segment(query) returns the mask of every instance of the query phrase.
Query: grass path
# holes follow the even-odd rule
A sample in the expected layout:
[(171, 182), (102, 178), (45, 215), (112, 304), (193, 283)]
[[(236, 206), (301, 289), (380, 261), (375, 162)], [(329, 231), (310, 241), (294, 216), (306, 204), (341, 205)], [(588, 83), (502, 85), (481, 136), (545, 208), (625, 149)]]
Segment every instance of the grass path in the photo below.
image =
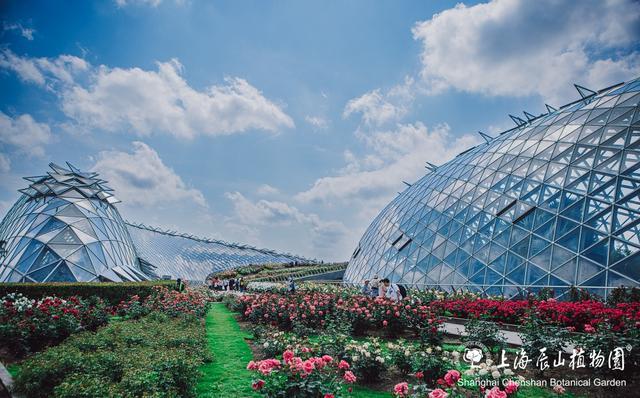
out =
[(204, 398), (237, 397), (260, 397), (251, 388), (252, 381), (254, 375), (246, 369), (246, 365), (252, 358), (252, 353), (244, 338), (249, 336), (241, 330), (232, 313), (221, 303), (214, 303), (208, 313), (206, 319), (207, 340), (213, 356), (213, 361), (204, 365), (200, 369), (203, 375), (197, 386), (198, 397)]
[[(251, 386), (254, 374), (246, 369), (246, 364), (253, 359), (251, 350), (245, 340), (249, 335), (242, 330), (234, 317), (234, 313), (229, 310), (221, 303), (214, 303), (206, 316), (206, 327), (208, 344), (213, 356), (213, 361), (204, 365), (200, 369), (203, 375), (198, 384), (197, 391), (199, 398), (217, 398), (221, 397), (236, 398), (242, 398), (261, 397), (252, 390)], [(393, 396), (389, 393), (369, 390), (359, 386), (354, 386), (353, 398), (388, 398)]]

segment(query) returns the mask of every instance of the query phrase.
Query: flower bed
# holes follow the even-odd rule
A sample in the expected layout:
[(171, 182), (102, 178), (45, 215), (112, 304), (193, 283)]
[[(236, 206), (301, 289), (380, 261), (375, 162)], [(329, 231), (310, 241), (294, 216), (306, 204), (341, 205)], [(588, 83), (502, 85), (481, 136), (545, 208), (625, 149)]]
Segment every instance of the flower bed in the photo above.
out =
[(451, 316), (470, 319), (484, 319), (500, 323), (523, 324), (529, 317), (534, 315), (549, 324), (565, 327), (572, 331), (589, 332), (605, 323), (611, 326), (614, 331), (622, 331), (627, 328), (636, 327), (640, 319), (640, 303), (621, 303), (612, 307), (598, 301), (562, 302), (553, 299), (545, 300), (505, 300), (464, 298), (460, 299), (435, 299), (426, 304), (419, 298), (407, 298), (399, 303), (382, 298), (375, 298), (359, 295), (346, 296), (333, 293), (311, 292), (293, 294), (265, 293), (240, 297), (239, 302), (244, 317), (251, 322), (269, 324), (290, 331), (295, 323), (311, 327), (322, 327), (332, 318), (348, 324), (356, 335), (372, 328), (386, 328), (391, 336), (406, 331), (437, 341), (437, 332), (441, 316)]
[(18, 357), (31, 352), (36, 352), (48, 346), (57, 344), (72, 334), (84, 330), (94, 330), (107, 323), (110, 311), (101, 299), (86, 300), (73, 296), (66, 299), (55, 297), (48, 297), (38, 300), (26, 298), (20, 294), (10, 294), (0, 299), (0, 343)]
[(124, 317), (136, 319), (153, 311), (158, 311), (174, 317), (186, 315), (192, 315), (198, 317), (203, 317), (207, 310), (207, 306), (209, 302), (209, 297), (201, 291), (190, 289), (180, 292), (164, 287), (154, 287), (154, 293), (143, 299), (136, 295), (127, 300), (120, 303), (115, 309), (115, 313)]
[(155, 310), (173, 317), (182, 316), (191, 316), (202, 317), (206, 312), (209, 300), (207, 296), (195, 290), (188, 290), (181, 293), (162, 286), (156, 286), (151, 289), (151, 293), (143, 298), (136, 295), (114, 307), (107, 306), (101, 298), (93, 297), (88, 299), (72, 296), (67, 298), (47, 297), (40, 299), (31, 299), (19, 294), (10, 294), (0, 299), (0, 345), (9, 351), (13, 356), (20, 357), (43, 349), (49, 346), (58, 344), (74, 333), (87, 330), (95, 330), (99, 327), (105, 325), (114, 313), (126, 318), (137, 319)]
[(552, 299), (536, 301), (522, 300), (515, 301), (483, 299), (467, 300), (446, 300), (431, 301), (430, 306), (437, 314), (448, 315), (463, 318), (480, 318), (497, 322), (516, 324), (522, 324), (530, 314), (534, 314), (547, 323), (570, 328), (574, 331), (590, 331), (584, 329), (588, 325), (594, 328), (603, 323), (609, 323), (616, 331), (620, 331), (627, 327), (635, 327), (635, 323), (640, 321), (640, 303), (621, 303), (612, 307), (598, 301), (563, 302)]
[(195, 395), (195, 384), (199, 375), (198, 368), (209, 356), (204, 335), (204, 328), (201, 320), (193, 316), (174, 318), (156, 312), (136, 321), (115, 322), (97, 331), (78, 334), (70, 338), (62, 344), (35, 355), (23, 363), (15, 380), (16, 390), (28, 398), (63, 397), (149, 397), (172, 396), (191, 397)]
[(328, 355), (313, 356), (311, 350), (305, 347), (299, 353), (289, 350), (284, 351), (281, 359), (271, 358), (256, 362), (252, 361), (247, 365), (247, 369), (257, 372), (260, 377), (253, 382), (253, 389), (259, 392), (266, 397), (271, 398), (281, 397), (302, 398), (336, 398), (346, 396), (350, 390), (345, 386), (356, 382), (357, 378), (351, 370), (348, 362), (336, 359)]
[[(262, 358), (274, 358), (277, 353), (288, 350), (298, 353), (301, 347), (307, 347), (317, 356), (328, 353), (333, 358), (343, 359), (350, 363), (354, 375), (367, 383), (374, 381), (375, 388), (389, 390), (388, 381), (414, 377), (413, 383), (399, 382), (395, 391), (397, 396), (418, 398), (479, 397), (505, 398), (517, 395), (523, 376), (516, 376), (510, 369), (499, 369), (488, 360), (479, 369), (465, 373), (466, 366), (460, 362), (461, 353), (450, 346), (444, 351), (438, 344), (442, 337), (439, 327), (442, 317), (453, 316), (469, 319), (471, 333), (466, 339), (485, 344), (491, 352), (498, 353), (507, 346), (499, 333), (502, 323), (517, 324), (527, 352), (537, 353), (542, 347), (555, 353), (569, 343), (607, 353), (619, 346), (637, 346), (640, 328), (640, 302), (608, 303), (592, 300), (568, 302), (532, 297), (527, 300), (484, 299), (468, 294), (439, 294), (431, 292), (409, 297), (399, 302), (353, 294), (353, 290), (342, 291), (332, 288), (306, 289), (295, 294), (274, 292), (246, 295), (227, 305), (239, 311), (244, 319), (255, 325), (254, 332), (258, 340), (257, 353), (269, 351), (269, 356), (257, 355)], [(463, 373), (463, 379), (493, 381), (492, 387), (468, 389), (462, 385), (449, 383), (442, 376), (448, 369)], [(640, 359), (633, 351), (625, 359), (630, 367), (638, 366)], [(395, 338), (386, 342), (375, 337), (352, 337), (365, 335)], [(539, 388), (535, 393), (547, 396), (555, 393)], [(522, 371), (529, 377), (536, 377), (534, 368)], [(534, 392), (525, 386), (525, 395)], [(406, 339), (397, 339), (399, 334)], [(553, 373), (558, 378), (562, 373)]]

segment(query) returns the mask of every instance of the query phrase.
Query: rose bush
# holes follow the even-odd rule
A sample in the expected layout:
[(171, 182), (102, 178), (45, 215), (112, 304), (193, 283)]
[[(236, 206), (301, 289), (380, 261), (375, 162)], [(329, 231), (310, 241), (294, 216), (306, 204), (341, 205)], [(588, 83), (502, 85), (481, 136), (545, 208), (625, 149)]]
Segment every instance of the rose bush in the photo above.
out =
[(254, 380), (252, 386), (254, 390), (269, 398), (331, 398), (348, 397), (350, 388), (346, 386), (356, 382), (357, 378), (350, 369), (350, 365), (345, 360), (338, 360), (328, 355), (318, 356), (311, 356), (311, 349), (302, 350), (299, 356), (289, 350), (283, 352), (281, 360), (272, 358), (256, 362), (250, 361), (246, 368), (259, 374), (258, 379)]
[(162, 312), (172, 317), (187, 316), (203, 317), (206, 313), (209, 301), (208, 297), (200, 291), (192, 289), (188, 289), (183, 292), (179, 292), (175, 290), (160, 286), (154, 288), (154, 293), (142, 299), (138, 296), (133, 296), (127, 301), (122, 301), (116, 308), (114, 312), (121, 316), (132, 319), (137, 319), (154, 311)]
[(359, 341), (353, 340), (347, 343), (345, 347), (345, 358), (352, 363), (352, 367), (356, 375), (366, 380), (375, 380), (388, 368), (390, 361), (389, 357), (383, 350), (380, 340), (376, 338), (369, 338), (364, 341)]
[(333, 293), (312, 291), (293, 294), (265, 293), (253, 295), (246, 295), (236, 299), (245, 319), (255, 323), (267, 324), (285, 330), (292, 330), (295, 324), (308, 328), (321, 329), (328, 325), (344, 325), (355, 335), (361, 335), (372, 329), (382, 329), (392, 337), (406, 331), (421, 337), (428, 346), (438, 344), (442, 336), (440, 331), (441, 317), (448, 316), (470, 319), (480, 319), (499, 323), (524, 324), (529, 316), (534, 315), (547, 324), (571, 328), (578, 332), (588, 331), (604, 323), (610, 324), (615, 332), (622, 332), (640, 322), (640, 303), (619, 303), (614, 306), (608, 306), (601, 301), (561, 302), (553, 299), (543, 300), (518, 300), (484, 299), (462, 295), (439, 296), (428, 297), (428, 302), (422, 301), (419, 295), (396, 302), (383, 298), (373, 298), (357, 294)]
[(97, 298), (92, 300), (82, 299), (74, 296), (66, 299), (55, 297), (48, 297), (38, 300), (30, 299), (18, 294), (10, 294), (0, 299), (0, 343), (17, 356), (38, 351), (48, 346), (58, 344), (72, 334), (84, 330), (94, 330), (107, 323), (110, 313), (109, 309), (101, 299)]

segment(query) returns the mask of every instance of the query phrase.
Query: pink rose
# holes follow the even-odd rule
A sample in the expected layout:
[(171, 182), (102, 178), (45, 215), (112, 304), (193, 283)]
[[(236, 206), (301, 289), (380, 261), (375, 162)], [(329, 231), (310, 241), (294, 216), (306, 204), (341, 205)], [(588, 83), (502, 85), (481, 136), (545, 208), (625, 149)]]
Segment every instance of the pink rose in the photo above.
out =
[(460, 378), (460, 372), (456, 370), (450, 370), (445, 374), (444, 379), (445, 383), (449, 386), (451, 386), (455, 385)]
[(502, 391), (496, 386), (486, 392), (486, 398), (507, 398), (507, 393), (503, 391)]
[(329, 393), (325, 394), (323, 398), (334, 398), (336, 397), (332, 394)]
[(565, 388), (563, 386), (559, 385), (555, 385), (553, 389), (553, 390), (556, 394), (561, 395), (565, 393)]
[(517, 392), (519, 386), (516, 382), (512, 381), (508, 381), (510, 382), (507, 382), (505, 388), (505, 392), (508, 394), (513, 394)]
[(419, 371), (415, 373), (415, 374), (416, 379), (420, 379), (419, 380), (423, 378), (424, 377), (424, 373), (421, 371)]
[(383, 325), (385, 328), (388, 324), (388, 321), (386, 320), (383, 321)]
[(448, 393), (447, 393), (443, 390), (439, 388), (438, 388), (429, 393), (428, 396), (430, 398), (446, 398), (448, 397)]
[(338, 368), (341, 369), (345, 370), (350, 368), (350, 367), (349, 363), (344, 360), (341, 360), (338, 365)]
[(304, 372), (308, 374), (312, 372), (315, 368), (315, 365), (313, 361), (311, 360), (306, 360), (308, 361), (304, 361), (302, 367)]
[(346, 371), (343, 377), (344, 380), (348, 383), (355, 383), (357, 379), (355, 375), (350, 371)]
[(293, 358), (294, 357), (294, 353), (292, 351), (288, 350), (286, 350), (283, 354), (283, 359), (285, 363), (289, 363)]
[(398, 396), (399, 396), (403, 397), (407, 395), (409, 390), (407, 382), (403, 382), (396, 384), (394, 387), (394, 393)]
[(333, 358), (331, 356), (327, 355), (323, 355), (322, 358), (323, 361), (329, 363), (327, 362), (332, 362), (333, 360)]

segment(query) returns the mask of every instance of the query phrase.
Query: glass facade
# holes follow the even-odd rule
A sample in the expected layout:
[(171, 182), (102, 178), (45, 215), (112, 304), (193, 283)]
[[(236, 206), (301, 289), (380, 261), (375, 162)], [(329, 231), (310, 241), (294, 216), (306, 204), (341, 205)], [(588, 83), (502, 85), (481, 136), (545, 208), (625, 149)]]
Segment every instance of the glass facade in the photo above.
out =
[(108, 281), (139, 281), (167, 276), (201, 282), (212, 272), (250, 264), (311, 262), (300, 257), (247, 246), (163, 231), (158, 229), (125, 222), (114, 205), (119, 202), (113, 195), (112, 190), (94, 173), (84, 173), (68, 163), (66, 168), (50, 163), (51, 170), (47, 175), (24, 178), (31, 183), (29, 187), (20, 191), (22, 195), (0, 223), (0, 282)]
[(29, 187), (20, 191), (23, 195), (9, 211), (0, 225), (0, 239), (3, 243), (4, 254), (0, 264), (0, 282), (95, 281), (99, 280), (120, 281), (135, 281), (149, 279), (141, 270), (134, 246), (123, 220), (114, 205), (117, 201), (103, 180), (98, 179), (96, 173), (83, 173), (70, 165), (66, 168), (51, 163), (51, 170), (47, 175), (25, 178), (31, 183)]
[(246, 265), (255, 264), (275, 264), (296, 262), (309, 263), (307, 259), (289, 254), (281, 254), (272, 251), (234, 243), (229, 243), (217, 240), (208, 239), (168, 232), (142, 225), (128, 224), (128, 228), (140, 257), (154, 265), (154, 272), (159, 276), (170, 275), (173, 279), (178, 278), (202, 281), (211, 273)]
[(465, 151), (444, 165), (430, 168), (430, 172), (397, 196), (375, 219), (363, 236), (353, 254), (345, 276), (346, 282), (357, 283), (376, 274), (396, 282), (421, 287), (462, 288), (493, 295), (514, 296), (523, 290), (536, 291), (544, 287), (552, 287), (558, 295), (565, 293), (569, 286), (580, 286), (601, 295), (618, 286), (638, 286), (640, 277), (640, 83), (639, 79), (593, 93), (578, 86), (582, 99), (557, 109), (548, 106), (549, 113), (537, 116), (525, 113), (525, 119), (512, 117), (518, 126), (493, 138), (485, 136), (487, 142)]

